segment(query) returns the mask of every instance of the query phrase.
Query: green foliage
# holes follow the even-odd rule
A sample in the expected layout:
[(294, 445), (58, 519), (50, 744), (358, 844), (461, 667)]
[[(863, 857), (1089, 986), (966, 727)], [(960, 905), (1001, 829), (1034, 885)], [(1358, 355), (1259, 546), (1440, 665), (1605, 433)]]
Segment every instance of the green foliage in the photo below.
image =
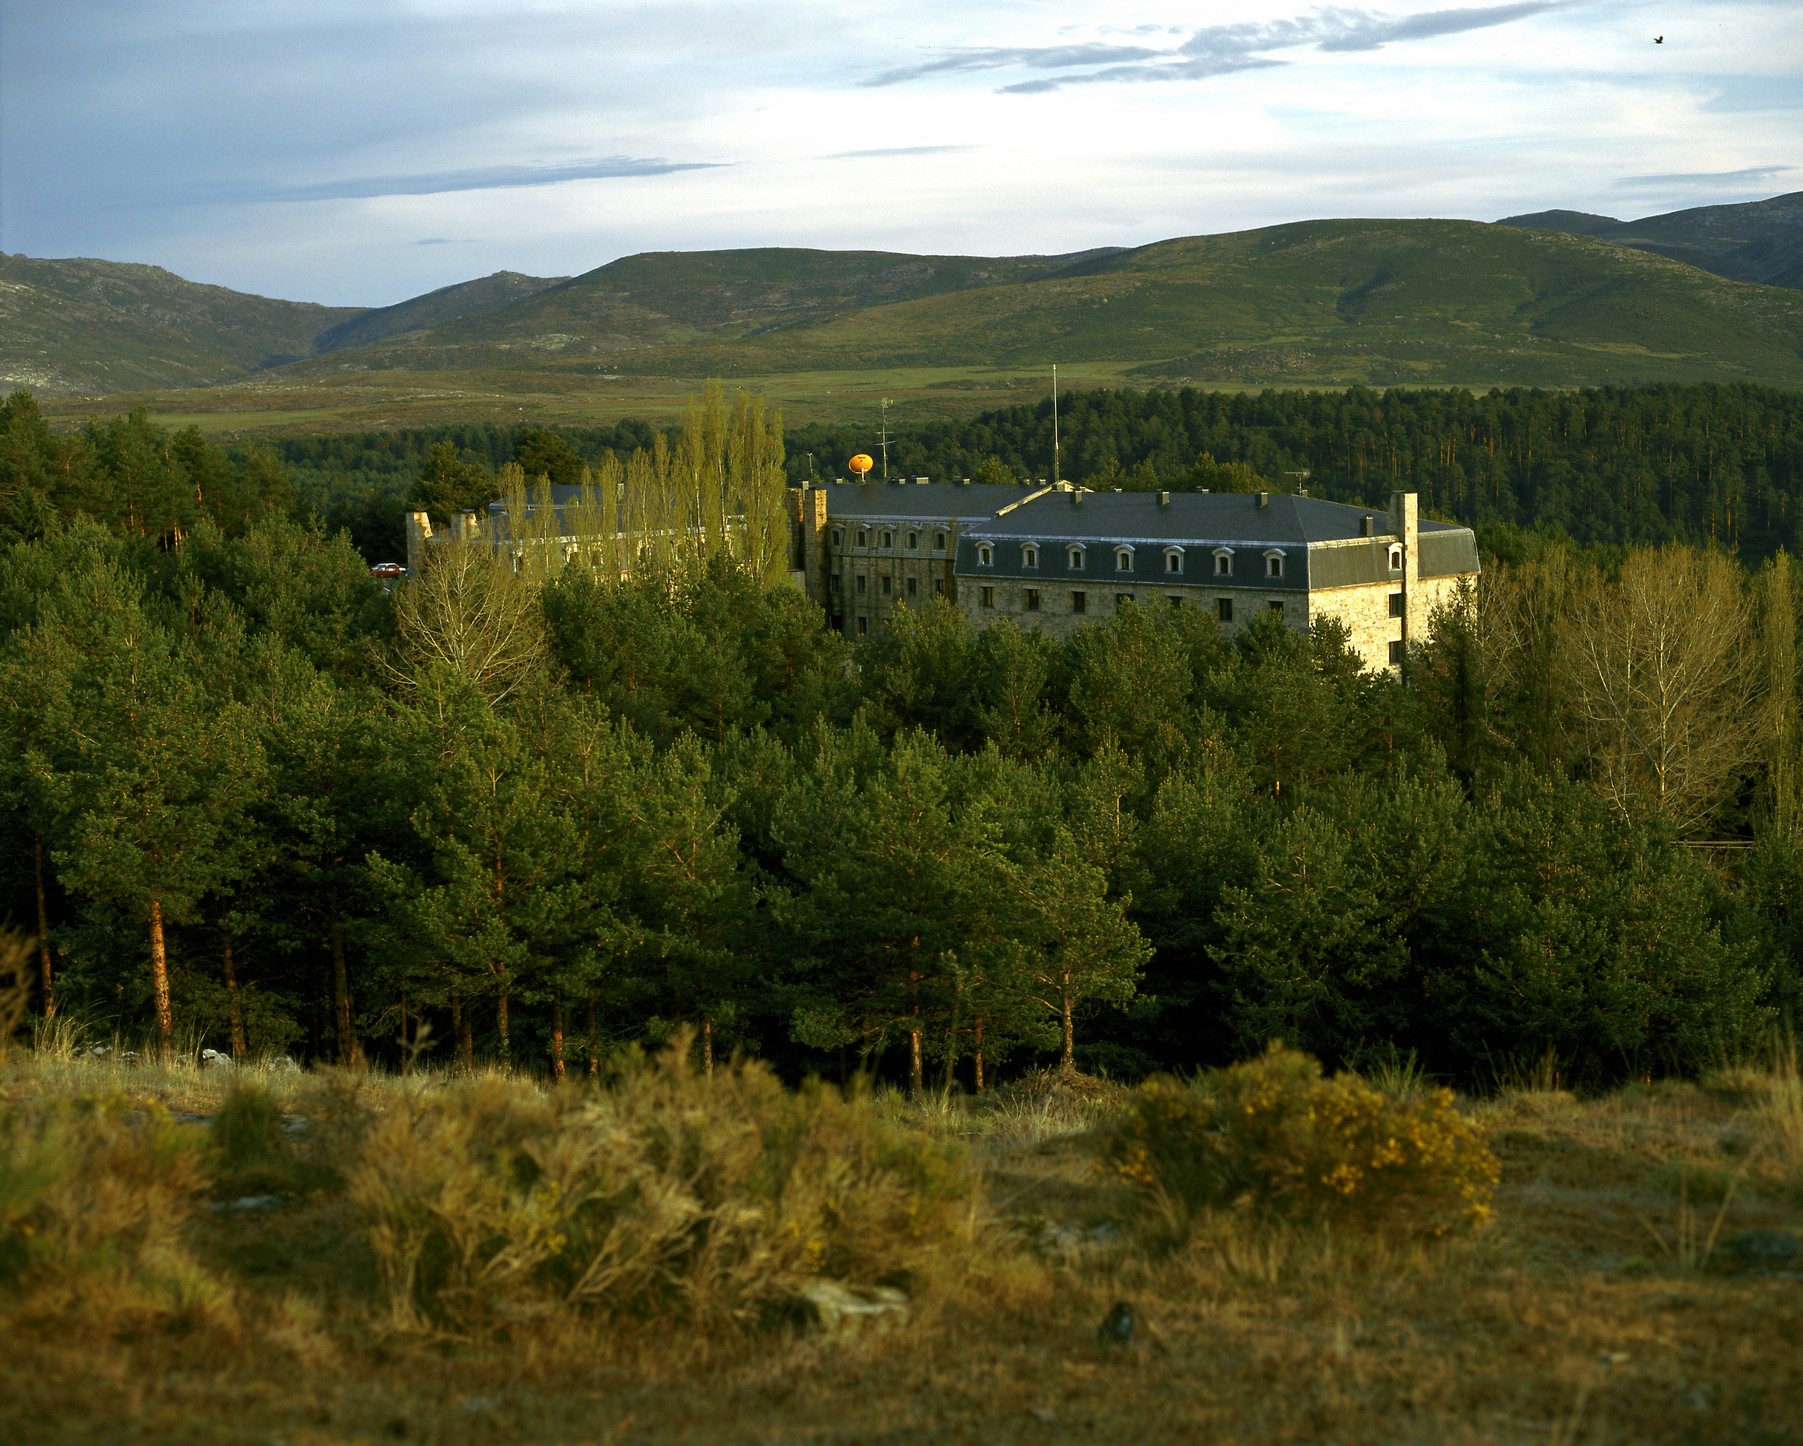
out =
[(1100, 1137), (1103, 1164), (1137, 1189), (1147, 1209), (1182, 1230), (1203, 1211), (1243, 1211), (1259, 1219), (1367, 1231), (1400, 1237), (1433, 1237), (1486, 1223), (1501, 1168), (1479, 1129), (1455, 1110), (1449, 1090), (1411, 1098), (1388, 1096), (1349, 1074), (1325, 1078), (1316, 1060), (1275, 1044), (1261, 1056), (1186, 1083), (1167, 1078), (1153, 1079), (1136, 1091), (1125, 1117)]

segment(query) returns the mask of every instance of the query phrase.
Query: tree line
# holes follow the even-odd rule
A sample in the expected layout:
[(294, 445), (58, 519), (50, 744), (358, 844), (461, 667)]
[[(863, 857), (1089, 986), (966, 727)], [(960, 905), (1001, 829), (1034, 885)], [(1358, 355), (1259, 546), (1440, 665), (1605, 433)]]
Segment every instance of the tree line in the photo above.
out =
[[(1550, 1053), (1574, 1080), (1698, 1069), (1754, 1041), (1797, 1005), (1803, 947), (1796, 622), (1803, 596), (1786, 556), (1751, 572), (1719, 547), (1583, 549), (1535, 536), (1436, 622), (1399, 680), (1364, 672), (1335, 627), (1300, 635), (1267, 618), (1230, 637), (1200, 610), (1127, 608), (1060, 643), (1003, 623), (978, 631), (940, 604), (856, 644), (836, 634), (750, 542), (515, 569), (479, 549), (446, 549), (423, 576), (384, 594), (353, 547), (274, 488), (183, 517), (56, 474), (62, 439), (19, 397), (6, 403), (3, 489), (9, 508), (0, 565), (0, 713), (9, 732), (0, 797), (11, 816), (0, 871), (7, 915), (38, 942), (40, 1013), (218, 1048), (352, 1058), (424, 1043), (442, 1056), (579, 1073), (616, 1043), (695, 1030), (701, 1052), (753, 1051), (795, 1074), (876, 1065), (920, 1087), (1063, 1059), (1122, 1075), (1220, 1062), (1279, 1038), (1340, 1061), (1413, 1048), (1430, 1067), (1472, 1081)], [(776, 441), (704, 405), (659, 465), (656, 442), (619, 462), (621, 487), (780, 487)], [(704, 489), (657, 503), (674, 520), (718, 506)], [(162, 456), (177, 440), (129, 418)]]

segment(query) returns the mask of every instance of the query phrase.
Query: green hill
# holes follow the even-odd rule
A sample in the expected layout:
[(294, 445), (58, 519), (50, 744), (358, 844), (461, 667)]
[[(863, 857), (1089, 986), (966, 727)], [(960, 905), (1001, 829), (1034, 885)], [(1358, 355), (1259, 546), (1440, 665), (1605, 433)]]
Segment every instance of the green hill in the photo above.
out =
[(1496, 224), (1597, 236), (1678, 260), (1732, 280), (1803, 289), (1803, 191), (1755, 202), (1692, 208), (1631, 221), (1560, 210), (1506, 218)]
[(46, 260), (0, 253), (0, 388), (26, 387), (48, 393), (106, 393), (138, 388), (204, 385), (237, 378), (255, 370), (308, 354), (319, 332), (358, 314), (358, 310), (276, 300), (190, 282), (158, 267), (87, 259)]
[(317, 335), (309, 349), (317, 354), (377, 343), (395, 337), (451, 323), (466, 317), (513, 305), (569, 279), (565, 278), (539, 278), (502, 270), (487, 277), (448, 286), (385, 308), (363, 311)]
[[(972, 263), (947, 286), (942, 258), (885, 258), (881, 272), (856, 253), (738, 252), (632, 258), (509, 307), (407, 338), (403, 344), (340, 354), (333, 361), (417, 369), (517, 365), (535, 352), (538, 366), (577, 363), (641, 375), (692, 376), (962, 366), (1035, 367), (1049, 361), (1127, 363), (1129, 376), (1155, 382), (1569, 384), (1667, 380), (1744, 380), (1803, 385), (1803, 294), (1736, 284), (1657, 256), (1590, 238), (1462, 221), (1323, 221), (1171, 242), (1077, 259), (1021, 279), (988, 277)], [(935, 293), (835, 310), (838, 296), (868, 297), (874, 275), (899, 291), (938, 285)]]
[(1319, 221), (1067, 256), (983, 258), (775, 249), (640, 254), (559, 283), (504, 272), (376, 311), (331, 310), (194, 286), (153, 268), (0, 258), (0, 380), (45, 391), (148, 391), (222, 382), (284, 361), (231, 399), (159, 402), (164, 411), (261, 411), (274, 403), (324, 415), (356, 393), (359, 416), (380, 417), (383, 394), (489, 407), (592, 393), (600, 373), (623, 394), (684, 388), (707, 376), (739, 377), (776, 395), (844, 393), (851, 385), (950, 388), (1039, 375), (1050, 361), (1088, 370), (1091, 383), (1339, 386), (1349, 384), (1543, 385), (1715, 381), (1803, 386), (1803, 292), (1731, 281), (1659, 254), (1573, 231), (1611, 224), (1608, 219), (1561, 212), (1560, 230), (1432, 219)]
[(368, 353), (373, 365), (459, 369), (500, 366), (561, 355), (613, 355), (719, 339), (733, 340), (804, 327), (888, 304), (1029, 282), (1111, 253), (1103, 250), (1066, 256), (989, 258), (762, 248), (726, 251), (649, 253), (627, 257), (548, 289), (520, 303), (403, 338)]

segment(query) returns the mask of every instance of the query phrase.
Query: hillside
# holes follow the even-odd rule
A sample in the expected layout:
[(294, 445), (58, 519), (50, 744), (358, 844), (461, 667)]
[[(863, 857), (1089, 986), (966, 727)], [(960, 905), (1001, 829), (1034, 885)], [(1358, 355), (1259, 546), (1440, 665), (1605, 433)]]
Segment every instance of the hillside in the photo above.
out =
[(1729, 279), (1803, 290), (1803, 191), (1750, 203), (1692, 208), (1631, 221), (1561, 210), (1504, 218), (1498, 225), (1592, 235), (1683, 262)]
[(381, 342), (404, 334), (440, 326), (467, 317), (513, 305), (561, 283), (569, 278), (540, 278), (502, 270), (487, 277), (447, 286), (391, 306), (363, 311), (317, 335), (309, 350), (319, 354)]
[(48, 393), (105, 393), (137, 388), (209, 385), (307, 354), (322, 331), (357, 315), (357, 310), (270, 299), (188, 281), (159, 267), (84, 259), (46, 260), (0, 253), (0, 388), (26, 387)]
[[(1730, 281), (1665, 256), (1574, 231), (1613, 223), (1565, 212), (1559, 230), (1461, 221), (1326, 220), (1066, 256), (983, 258), (776, 249), (644, 254), (557, 283), (504, 272), (373, 312), (335, 311), (197, 287), (151, 268), (6, 258), (0, 380), (41, 390), (131, 392), (165, 416), (230, 415), (234, 427), (284, 408), (298, 420), (372, 426), (516, 418), (521, 410), (572, 421), (664, 412), (708, 375), (735, 378), (817, 418), (867, 406), (873, 390), (940, 413), (971, 410), (956, 391), (1034, 392), (1053, 359), (1090, 385), (1571, 385), (1711, 381), (1803, 386), (1803, 292)], [(252, 377), (247, 385), (177, 391)]]
[(444, 368), (504, 366), (564, 354), (617, 354), (715, 340), (733, 340), (802, 327), (893, 303), (1030, 282), (1112, 253), (1098, 250), (1066, 256), (989, 258), (762, 248), (724, 251), (646, 253), (625, 258), (543, 291), (520, 303), (404, 338), (366, 354), (371, 365)]

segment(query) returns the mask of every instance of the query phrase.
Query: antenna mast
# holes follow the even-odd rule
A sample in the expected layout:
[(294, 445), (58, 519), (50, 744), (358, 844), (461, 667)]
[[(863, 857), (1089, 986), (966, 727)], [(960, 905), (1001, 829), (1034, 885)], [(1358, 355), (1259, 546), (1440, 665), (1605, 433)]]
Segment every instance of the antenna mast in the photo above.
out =
[(1054, 460), (1052, 482), (1054, 486), (1061, 480), (1057, 375), (1057, 363), (1052, 365), (1052, 390), (1054, 433)]
[(888, 478), (887, 465), (887, 447), (888, 441), (886, 423), (887, 408), (890, 404), (890, 399), (884, 397), (881, 402), (880, 446), (882, 455), (882, 467), (883, 479), (886, 483)]

